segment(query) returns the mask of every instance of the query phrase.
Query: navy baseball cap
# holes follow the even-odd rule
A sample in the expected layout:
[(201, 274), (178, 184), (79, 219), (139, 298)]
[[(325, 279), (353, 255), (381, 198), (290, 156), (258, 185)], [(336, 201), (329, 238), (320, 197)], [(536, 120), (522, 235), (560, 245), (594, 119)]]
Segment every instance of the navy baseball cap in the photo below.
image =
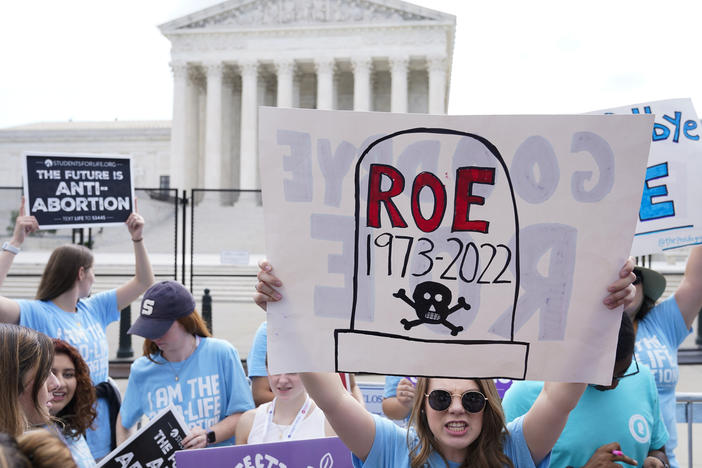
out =
[(192, 294), (181, 284), (175, 281), (163, 281), (154, 284), (144, 293), (140, 309), (140, 314), (138, 318), (128, 331), (128, 334), (134, 334), (152, 340), (156, 339), (164, 335), (176, 319), (189, 315), (195, 310), (196, 305)]

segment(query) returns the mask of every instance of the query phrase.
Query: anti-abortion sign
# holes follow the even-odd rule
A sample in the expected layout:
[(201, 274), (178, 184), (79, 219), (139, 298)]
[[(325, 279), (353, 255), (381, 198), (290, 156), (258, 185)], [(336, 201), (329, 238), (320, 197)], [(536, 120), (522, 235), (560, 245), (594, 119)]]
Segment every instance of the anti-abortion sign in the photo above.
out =
[(183, 449), (182, 441), (188, 433), (186, 424), (172, 405), (163, 410), (147, 424), (104, 458), (97, 466), (101, 468), (174, 468), (176, 464), (176, 452)]
[(651, 115), (475, 116), (468, 117), (262, 108), (260, 112), (259, 144), (267, 255), (282, 281), (283, 300), (268, 306), (269, 362), (271, 373), (306, 371), (370, 372), (379, 374), (610, 382), (621, 314), (607, 310), (601, 301), (630, 253), (654, 119)]
[(690, 99), (675, 99), (633, 105), (599, 111), (621, 114), (655, 114), (655, 121), (651, 136), (652, 142), (645, 177), (641, 202), (638, 212), (638, 222), (631, 254), (635, 256), (650, 254), (702, 243), (702, 212), (699, 208), (702, 198), (702, 185), (698, 180), (702, 170), (702, 145), (698, 118)]
[(44, 153), (25, 153), (24, 158), (24, 193), (30, 216), (34, 215), (42, 229), (68, 228), (111, 225), (124, 223), (132, 211), (134, 198), (131, 165), (131, 158), (126, 156), (83, 155)]
[(231, 446), (181, 451), (176, 453), (177, 468), (333, 468), (352, 468), (351, 454), (348, 448), (336, 437), (325, 438), (262, 444)]

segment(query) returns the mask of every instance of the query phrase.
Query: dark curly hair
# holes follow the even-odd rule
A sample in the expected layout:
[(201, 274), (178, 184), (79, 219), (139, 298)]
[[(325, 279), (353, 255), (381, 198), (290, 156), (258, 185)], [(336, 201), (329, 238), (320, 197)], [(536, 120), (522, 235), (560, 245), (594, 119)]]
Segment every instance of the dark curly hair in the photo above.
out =
[(76, 348), (64, 341), (59, 339), (53, 339), (55, 354), (64, 354), (72, 361), (75, 371), (76, 387), (74, 395), (70, 402), (55, 416), (62, 424), (62, 431), (65, 436), (76, 437), (84, 434), (88, 428), (92, 428), (92, 424), (95, 419), (97, 414), (95, 408), (96, 394), (95, 389), (90, 378), (90, 372), (87, 365)]

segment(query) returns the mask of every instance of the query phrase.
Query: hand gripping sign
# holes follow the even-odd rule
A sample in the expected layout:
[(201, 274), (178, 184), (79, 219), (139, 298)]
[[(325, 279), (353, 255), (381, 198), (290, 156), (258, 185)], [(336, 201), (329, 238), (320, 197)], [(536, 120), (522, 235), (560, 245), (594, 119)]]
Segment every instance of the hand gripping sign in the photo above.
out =
[[(485, 340), (480, 337), (491, 323), (488, 314), (480, 314), (482, 300), (501, 310), (510, 310), (513, 322), (519, 286), (519, 225), (515, 197), (507, 166), (494, 145), (478, 135), (440, 128), (419, 128), (401, 131), (374, 141), (362, 154), (355, 166), (355, 243), (353, 302), (349, 329), (336, 329), (336, 369), (358, 369), (364, 356), (354, 350), (377, 349), (380, 344), (389, 345), (399, 354), (431, 354), (428, 350), (438, 345), (445, 352), (468, 357), (479, 347), (481, 351), (503, 356), (506, 366), (500, 373), (516, 378), (525, 378), (529, 343), (514, 341), (512, 332), (509, 340)], [(360, 296), (364, 306), (379, 311), (370, 291), (363, 289), (370, 279), (374, 285), (375, 296), (388, 295), (398, 300), (395, 308), (375, 314), (372, 330), (357, 327), (355, 318)], [(399, 167), (384, 163), (382, 144), (388, 140), (417, 154), (418, 165)], [(393, 367), (400, 373), (411, 374), (414, 369), (411, 360), (403, 368), (392, 353), (376, 356), (377, 371)], [(443, 134), (442, 155), (427, 150), (421, 142)], [(437, 361), (434, 375), (451, 376), (455, 370)], [(493, 375), (494, 364), (485, 362), (485, 367), (473, 370), (485, 378)], [(361, 173), (368, 174), (362, 181)]]

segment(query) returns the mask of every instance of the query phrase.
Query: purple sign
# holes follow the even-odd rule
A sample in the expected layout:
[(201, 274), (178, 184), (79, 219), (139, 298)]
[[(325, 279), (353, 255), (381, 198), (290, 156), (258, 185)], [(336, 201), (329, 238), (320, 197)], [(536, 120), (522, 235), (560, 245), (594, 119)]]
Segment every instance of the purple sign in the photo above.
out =
[(513, 382), (511, 379), (494, 379), (495, 384), (499, 395), (501, 399), (504, 398), (504, 395), (506, 391), (510, 388)]
[(176, 463), (179, 468), (242, 468), (352, 468), (351, 453), (339, 438), (335, 437), (281, 442), (273, 443), (218, 447), (190, 450), (183, 450), (176, 452)]

